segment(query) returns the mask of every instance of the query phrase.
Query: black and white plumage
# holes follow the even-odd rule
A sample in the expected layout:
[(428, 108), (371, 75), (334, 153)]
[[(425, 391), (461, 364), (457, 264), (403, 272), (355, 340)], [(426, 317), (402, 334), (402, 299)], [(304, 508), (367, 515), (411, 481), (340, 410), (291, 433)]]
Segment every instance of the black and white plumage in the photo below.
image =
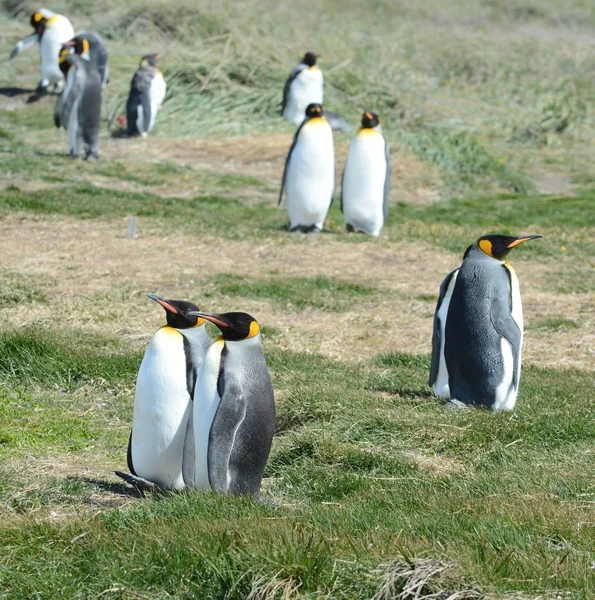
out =
[(518, 280), (512, 266), (505, 260), (510, 250), (519, 244), (543, 236), (533, 235), (517, 237), (498, 235), (486, 235), (468, 248), (460, 268), (450, 273), (442, 283), (434, 321), (431, 368), (429, 382), (437, 396), (450, 399), (454, 404), (481, 406), (495, 411), (514, 410), (519, 387), (523, 338), (523, 314)]
[(222, 335), (209, 347), (199, 374), (194, 399), (195, 478), (191, 485), (201, 490), (233, 494), (259, 494), (263, 475), (275, 431), (275, 407), (273, 390), (268, 369), (261, 345), (260, 327), (254, 318), (245, 313), (212, 314), (200, 312), (188, 313), (212, 322), (220, 329)]
[(10, 59), (16, 57), (19, 53), (39, 42), (39, 47), (41, 63), (41, 79), (38, 85), (38, 90), (44, 91), (51, 85), (55, 86), (53, 92), (60, 93), (64, 87), (65, 83), (59, 64), (59, 55), (62, 45), (74, 36), (74, 32), (71, 22), (65, 17), (47, 9), (41, 7), (31, 15), (30, 22), (35, 32), (19, 41), (10, 55)]
[(307, 52), (302, 59), (292, 70), (284, 86), (281, 115), (297, 125), (301, 124), (305, 117), (305, 111), (309, 104), (323, 104), (323, 90), (324, 78), (322, 73), (316, 64), (318, 56), (312, 52)]
[(192, 404), (197, 379), (209, 342), (204, 326), (205, 320), (188, 314), (199, 309), (196, 305), (187, 301), (165, 299), (152, 294), (147, 295), (165, 308), (167, 324), (159, 329), (152, 338), (140, 367), (137, 378), (132, 429), (129, 441), (127, 456), (128, 467), (132, 475), (116, 473), (128, 482), (139, 487), (148, 487), (152, 484), (164, 489), (183, 489), (194, 477), (194, 443), (192, 421), (193, 409)]
[(98, 70), (103, 87), (107, 84), (109, 73), (108, 54), (103, 40), (100, 35), (94, 32), (84, 32), (79, 34), (64, 44), (72, 48), (72, 52), (77, 54), (89, 62)]
[(311, 233), (322, 231), (325, 218), (333, 199), (335, 184), (334, 144), (332, 131), (324, 116), (323, 107), (318, 104), (311, 104), (306, 108), (305, 119), (295, 133), (285, 164), (279, 199), (280, 205), (284, 190), (286, 190), (290, 231)]
[(351, 142), (342, 180), (341, 208), (345, 218), (347, 230), (365, 233), (378, 237), (388, 214), (388, 206), (390, 182), (390, 148), (383, 134), (378, 115), (372, 112), (364, 112), (362, 119), (362, 126)]
[(144, 137), (153, 129), (157, 113), (166, 95), (166, 83), (161, 72), (157, 67), (157, 62), (161, 58), (161, 54), (150, 54), (142, 57), (140, 64), (132, 79), (130, 92), (126, 106), (128, 135), (133, 136), (140, 135)]
[(58, 98), (55, 109), (54, 118), (57, 127), (63, 126), (67, 132), (69, 138), (70, 156), (77, 157), (84, 148), (86, 159), (99, 157), (98, 142), (101, 120), (102, 86), (98, 71), (86, 60), (75, 54), (71, 54), (69, 47), (64, 47), (60, 54), (60, 65), (66, 76), (67, 85), (62, 95)]

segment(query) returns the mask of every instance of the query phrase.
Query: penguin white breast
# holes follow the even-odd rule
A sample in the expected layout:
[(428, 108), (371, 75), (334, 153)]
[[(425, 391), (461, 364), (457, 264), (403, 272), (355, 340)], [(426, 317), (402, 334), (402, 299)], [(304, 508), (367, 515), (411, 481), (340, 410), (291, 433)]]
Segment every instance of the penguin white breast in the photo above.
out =
[(290, 120), (297, 124), (301, 124), (305, 117), (305, 111), (308, 105), (312, 103), (323, 104), (323, 75), (321, 70), (314, 66), (301, 71), (292, 82), (290, 86), (288, 102), (284, 114), (285, 118)]
[(193, 411), (195, 447), (195, 487), (207, 491), (211, 490), (208, 471), (208, 459), (209, 437), (212, 423), (220, 403), (220, 399), (217, 387), (219, 375), (221, 356), (225, 344), (222, 338), (219, 338), (209, 347), (199, 373), (195, 390)]
[(287, 206), (291, 227), (298, 225), (317, 225), (321, 228), (332, 198), (335, 181), (335, 171), (333, 137), (331, 127), (325, 119), (316, 118), (308, 121), (302, 128), (299, 134), (297, 142), (291, 154), (286, 177)]
[(357, 230), (362, 230), (373, 235), (378, 235), (383, 225), (384, 219), (384, 189), (387, 171), (387, 167), (385, 150), (386, 146), (383, 135), (378, 130), (365, 128), (360, 130), (351, 143), (345, 168), (342, 190), (343, 211), (346, 222), (351, 225)]
[(161, 72), (158, 71), (153, 78), (151, 82), (150, 91), (149, 89), (151, 108), (151, 117), (148, 131), (152, 130), (154, 125), (157, 113), (166, 95), (166, 83)]
[(40, 41), (40, 52), (42, 79), (48, 80), (51, 83), (57, 83), (63, 80), (63, 76), (59, 68), (59, 53), (63, 44), (74, 37), (74, 31), (71, 23), (67, 18), (58, 14), (56, 14), (48, 20)]
[(183, 489), (182, 466), (183, 448), (191, 401), (186, 382), (186, 362), (182, 334), (170, 327), (161, 327), (153, 337), (147, 349), (138, 374), (134, 407), (132, 435), (132, 460), (134, 469), (138, 475), (167, 488)]
[(458, 274), (458, 270), (453, 273), (442, 302), (438, 310), (437, 315), (440, 325), (440, 345), (439, 366), (436, 380), (433, 385), (433, 389), (436, 396), (441, 398), (450, 399), (449, 380), (448, 372), (444, 355), (446, 331), (446, 322), (451, 299), (455, 286)]

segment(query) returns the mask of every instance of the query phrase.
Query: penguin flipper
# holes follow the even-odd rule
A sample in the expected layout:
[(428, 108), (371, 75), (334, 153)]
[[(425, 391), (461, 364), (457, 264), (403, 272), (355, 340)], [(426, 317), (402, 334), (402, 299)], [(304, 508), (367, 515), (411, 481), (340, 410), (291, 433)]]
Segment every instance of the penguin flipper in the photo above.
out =
[(295, 134), (286, 159), (282, 179), (281, 188), (279, 196), (278, 205), (281, 204), (284, 188), (285, 187), (288, 168), (292, 153), (297, 143), (300, 131), (304, 125), (309, 119), (304, 119), (298, 128)]
[(182, 459), (182, 475), (184, 483), (186, 487), (195, 487), (195, 446), (194, 437), (193, 414), (193, 407), (191, 403), (185, 438), (184, 443)]
[(57, 128), (61, 128), (61, 117), (63, 109), (64, 101), (64, 91), (58, 97), (56, 101), (54, 112), (54, 123)]
[(308, 67), (304, 63), (300, 63), (293, 68), (288, 78), (285, 83), (283, 93), (282, 105), (280, 113), (282, 117), (286, 107), (289, 99), (289, 94), (291, 85), (300, 72)]
[(433, 386), (437, 379), (439, 370), (440, 360), (440, 353), (442, 345), (441, 332), (441, 322), (438, 316), (439, 311), (444, 299), (450, 283), (453, 277), (458, 272), (457, 268), (447, 275), (440, 285), (439, 296), (436, 307), (435, 312), (433, 328), (431, 364), (428, 385)]
[(220, 393), (221, 401), (214, 417), (209, 435), (208, 454), (208, 472), (209, 480), (212, 490), (221, 493), (227, 493), (234, 484), (233, 475), (230, 471), (230, 460), (236, 440), (238, 431), (246, 415), (247, 403), (240, 386), (236, 382), (230, 381), (222, 381), (222, 375), (217, 387), (223, 387), (223, 393)]
[(383, 208), (383, 212), (385, 221), (388, 217), (389, 200), (390, 182), (391, 171), (390, 164), (390, 148), (388, 143), (385, 138), (385, 148), (386, 170), (386, 175), (384, 187)]
[(136, 476), (136, 472), (133, 466), (132, 455), (132, 429), (129, 437), (129, 441), (127, 451), (127, 464), (129, 469), (132, 474)]
[(12, 51), (8, 59), (11, 60), (16, 57), (19, 53), (28, 48), (37, 42), (38, 42), (39, 38), (38, 33), (34, 33), (18, 41), (15, 47)]
[(508, 268), (504, 266), (507, 275), (508, 285), (508, 292), (509, 302), (505, 304), (498, 300), (496, 296), (493, 299), (490, 314), (491, 321), (498, 334), (509, 342), (512, 350), (513, 362), (513, 372), (512, 383), (516, 390), (519, 384), (518, 377), (522, 333), (517, 323), (512, 315), (512, 291), (511, 274)]

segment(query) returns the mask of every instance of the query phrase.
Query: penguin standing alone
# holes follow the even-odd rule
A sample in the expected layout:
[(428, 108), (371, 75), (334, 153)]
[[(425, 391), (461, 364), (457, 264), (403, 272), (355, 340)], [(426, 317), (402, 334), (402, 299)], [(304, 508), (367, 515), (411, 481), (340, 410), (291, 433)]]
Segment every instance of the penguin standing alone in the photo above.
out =
[(318, 232), (322, 231), (324, 221), (333, 198), (335, 183), (335, 170), (333, 136), (331, 128), (324, 116), (321, 104), (310, 104), (306, 110), (306, 118), (295, 133), (285, 164), (278, 205), (282, 201), (283, 190), (287, 189), (287, 208), (292, 232), (304, 231), (309, 232)]
[(133, 477), (119, 472), (115, 473), (134, 485), (150, 482), (166, 489), (184, 489), (185, 481), (192, 482), (194, 478), (194, 449), (192, 415), (192, 405), (198, 373), (201, 367), (209, 342), (204, 326), (204, 319), (191, 314), (199, 308), (190, 302), (164, 299), (152, 294), (146, 295), (159, 303), (166, 311), (167, 324), (159, 329), (152, 338), (139, 369), (136, 386), (133, 422), (127, 454), (128, 467)]
[(95, 159), (99, 157), (98, 141), (101, 122), (101, 112), (102, 88), (99, 73), (93, 65), (76, 54), (71, 54), (69, 46), (64, 46), (60, 53), (60, 66), (66, 76), (67, 84), (62, 96), (58, 98), (54, 112), (54, 121), (57, 127), (63, 126), (69, 136), (70, 155), (75, 158), (80, 154), (82, 141), (86, 159)]
[(128, 135), (133, 136), (140, 135), (144, 137), (153, 129), (157, 113), (166, 95), (166, 83), (161, 72), (157, 67), (157, 62), (163, 56), (160, 54), (150, 54), (142, 57), (140, 64), (132, 79), (130, 93), (126, 104)]
[(64, 78), (59, 65), (59, 55), (62, 45), (74, 36), (74, 31), (71, 23), (67, 18), (44, 8), (40, 8), (32, 14), (30, 21), (36, 32), (18, 42), (10, 55), (10, 60), (38, 41), (40, 48), (41, 70), (41, 79), (38, 85), (38, 91), (45, 91), (50, 85), (54, 85), (54, 92), (60, 93), (64, 87)]
[(324, 79), (321, 71), (316, 64), (318, 56), (313, 52), (307, 52), (299, 63), (294, 67), (285, 83), (281, 111), (282, 116), (298, 125), (304, 120), (308, 104), (323, 104), (323, 89)]
[(365, 111), (362, 118), (362, 125), (351, 143), (342, 179), (341, 208), (345, 218), (347, 230), (366, 233), (376, 237), (378, 236), (388, 215), (388, 201), (390, 181), (390, 148), (383, 135), (381, 126), (377, 114)]
[(192, 311), (187, 314), (213, 322), (220, 330), (222, 335), (209, 347), (198, 377), (194, 399), (195, 474), (194, 486), (203, 490), (234, 494), (259, 494), (263, 474), (270, 451), (275, 430), (275, 408), (273, 390), (268, 369), (261, 345), (260, 327), (255, 319), (246, 313), (238, 312), (215, 314)]
[(536, 234), (517, 237), (498, 235), (483, 236), (467, 249), (461, 267), (448, 275), (442, 283), (435, 315), (432, 345), (432, 358), (429, 382), (437, 396), (449, 398), (454, 405), (475, 405), (498, 411), (514, 409), (519, 387), (523, 338), (523, 314), (518, 280), (512, 266), (505, 260), (511, 249), (523, 242), (543, 237)]

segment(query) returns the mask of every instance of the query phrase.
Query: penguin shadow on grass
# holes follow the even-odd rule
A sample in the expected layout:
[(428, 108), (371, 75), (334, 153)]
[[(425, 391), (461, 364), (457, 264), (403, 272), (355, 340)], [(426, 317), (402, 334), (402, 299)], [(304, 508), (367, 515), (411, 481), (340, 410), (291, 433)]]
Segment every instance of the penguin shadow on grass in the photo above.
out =
[(47, 90), (43, 89), (30, 89), (15, 87), (6, 87), (4, 88), (0, 88), (0, 95), (2, 95), (10, 98), (26, 94), (31, 94), (26, 101), (27, 104), (31, 104), (37, 102), (42, 98), (50, 94)]

